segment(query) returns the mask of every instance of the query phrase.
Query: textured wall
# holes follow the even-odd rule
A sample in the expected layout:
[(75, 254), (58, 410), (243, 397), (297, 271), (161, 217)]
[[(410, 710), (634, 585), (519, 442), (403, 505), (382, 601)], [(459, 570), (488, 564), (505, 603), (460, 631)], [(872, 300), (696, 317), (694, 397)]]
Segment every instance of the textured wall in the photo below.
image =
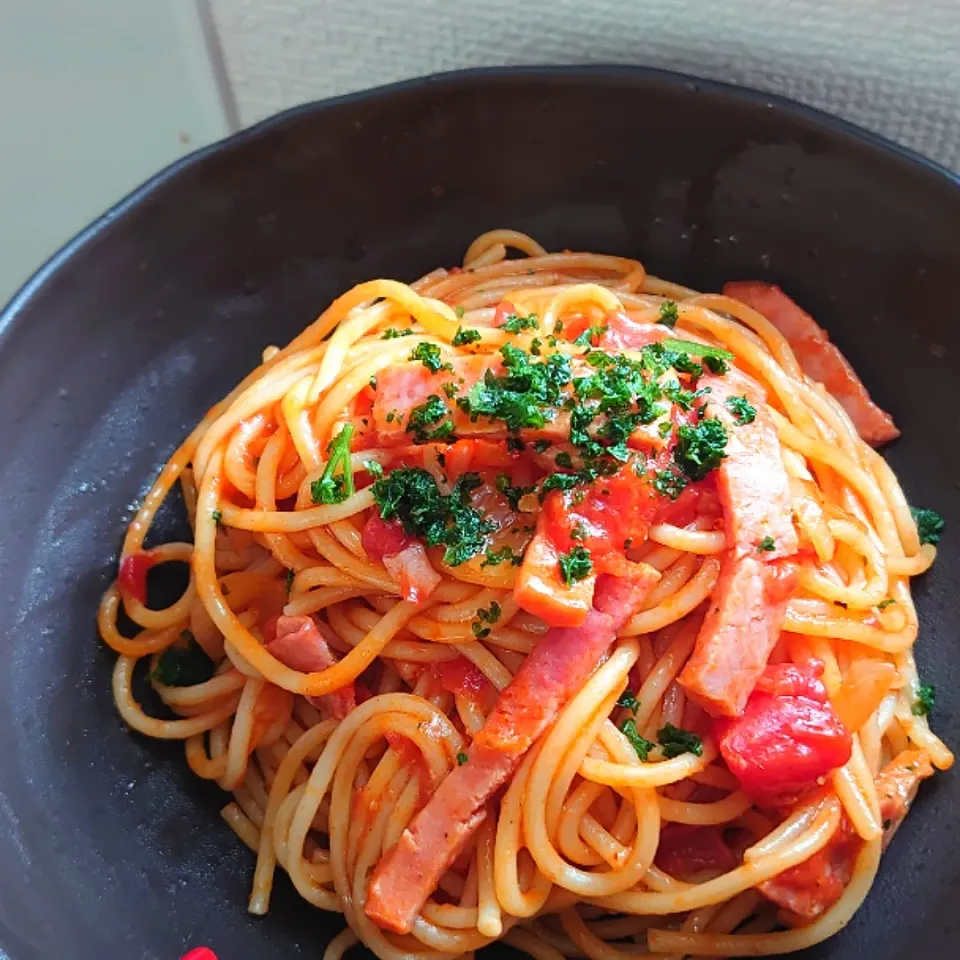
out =
[(697, 0), (375, 0), (205, 0), (211, 5), (241, 123), (249, 123), (299, 102), (432, 72), (479, 65), (620, 62), (661, 66), (781, 93), (833, 112), (912, 147), (954, 169), (960, 169), (960, 2), (956, 0), (730, 0), (718, 4)]

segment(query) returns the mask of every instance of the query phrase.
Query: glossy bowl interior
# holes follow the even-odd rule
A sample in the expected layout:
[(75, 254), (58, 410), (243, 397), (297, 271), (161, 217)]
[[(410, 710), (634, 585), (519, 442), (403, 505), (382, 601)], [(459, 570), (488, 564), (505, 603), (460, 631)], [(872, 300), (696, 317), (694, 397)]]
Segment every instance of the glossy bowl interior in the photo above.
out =
[[(306, 906), (282, 877), (268, 918), (252, 919), (244, 912), (254, 860), (217, 816), (222, 794), (188, 774), (181, 745), (148, 741), (125, 730), (114, 711), (109, 687), (112, 658), (97, 642), (94, 615), (132, 509), (159, 467), (202, 414), (255, 364), (264, 345), (288, 340), (338, 294), (357, 281), (383, 275), (410, 281), (438, 264), (454, 265), (476, 233), (505, 224), (530, 232), (549, 248), (589, 249), (639, 257), (652, 272), (707, 290), (733, 278), (766, 278), (782, 284), (828, 328), (882, 405), (894, 412), (904, 436), (886, 452), (913, 502), (937, 507), (948, 520), (940, 560), (915, 586), (922, 624), (918, 654), (923, 674), (939, 688), (935, 724), (947, 740), (960, 745), (960, 684), (955, 623), (960, 604), (960, 449), (955, 398), (960, 342), (956, 311), (960, 265), (960, 188), (954, 178), (913, 156), (815, 112), (760, 95), (652, 71), (611, 68), (471, 72), (418, 81), (291, 111), (164, 171), (77, 238), (17, 296), (0, 322), (0, 483), (4, 503), (0, 553), (0, 605), (5, 669), (0, 672), (0, 944), (14, 960), (133, 958), (175, 960), (186, 946), (208, 944), (224, 959), (317, 957), (342, 920)], [(960, 791), (949, 773), (928, 784), (883, 862), (876, 889), (848, 929), (812, 956), (894, 960), (909, 954), (954, 957), (960, 937)], [(161, 516), (161, 532), (171, 536), (184, 526), (175, 506)]]

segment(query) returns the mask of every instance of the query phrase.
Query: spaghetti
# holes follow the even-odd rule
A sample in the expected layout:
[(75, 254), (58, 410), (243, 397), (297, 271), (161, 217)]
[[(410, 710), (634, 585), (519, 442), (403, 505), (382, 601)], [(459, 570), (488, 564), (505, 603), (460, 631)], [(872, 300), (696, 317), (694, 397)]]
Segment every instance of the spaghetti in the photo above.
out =
[[(635, 260), (581, 253), (548, 253), (526, 235), (498, 229), (474, 241), (461, 268), (435, 270), (411, 285), (375, 280), (345, 293), (285, 348), (267, 347), (262, 364), (204, 418), (162, 470), (125, 535), (118, 577), (100, 603), (99, 632), (117, 656), (112, 689), (123, 720), (145, 736), (184, 740), (189, 768), (233, 794), (221, 815), (257, 856), (249, 911), (266, 914), (278, 867), (313, 906), (344, 913), (348, 926), (327, 948), (332, 960), (360, 941), (384, 959), (465, 955), (499, 938), (536, 957), (716, 956), (785, 954), (821, 941), (844, 927), (869, 891), (884, 846), (904, 816), (921, 778), (952, 764), (953, 756), (927, 726), (933, 689), (920, 683), (911, 651), (919, 628), (908, 581), (931, 566), (942, 521), (931, 511), (911, 511), (893, 474), (871, 447), (897, 435), (892, 420), (875, 405), (824, 332), (775, 287), (731, 283), (724, 295), (706, 295), (648, 275)], [(157, 510), (179, 483), (194, 541), (144, 546)], [(164, 610), (147, 606), (148, 570), (171, 562), (190, 566), (187, 589)], [(133, 675), (142, 660), (168, 715), (150, 717), (133, 696)], [(121, 610), (141, 629), (129, 638), (118, 627)]]

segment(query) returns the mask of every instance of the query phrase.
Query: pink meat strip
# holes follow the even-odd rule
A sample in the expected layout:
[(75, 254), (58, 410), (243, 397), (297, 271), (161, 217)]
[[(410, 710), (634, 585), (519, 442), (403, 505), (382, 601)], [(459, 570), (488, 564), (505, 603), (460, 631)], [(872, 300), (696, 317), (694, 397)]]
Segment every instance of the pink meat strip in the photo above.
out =
[[(267, 650), (288, 668), (305, 673), (318, 672), (328, 668), (337, 662), (326, 639), (322, 635), (317, 624), (310, 616), (281, 616), (277, 619), (275, 636), (266, 643)], [(342, 720), (356, 705), (355, 686), (351, 683), (328, 694), (306, 698), (309, 702), (325, 713)]]
[(787, 339), (804, 373), (813, 380), (821, 382), (846, 410), (862, 439), (873, 446), (880, 446), (901, 435), (891, 416), (872, 401), (867, 390), (845, 357), (829, 339), (827, 332), (777, 286), (757, 281), (728, 282), (723, 289), (723, 293), (748, 305), (768, 319)]
[(605, 656), (618, 631), (661, 576), (654, 569), (638, 563), (634, 578), (599, 577), (593, 607), (581, 627), (550, 629), (540, 640), (503, 693), (467, 752), (467, 762), (455, 767), (377, 866), (370, 885), (365, 911), (380, 927), (405, 934), (431, 892), (487, 814), (486, 803), (511, 776), (532, 744), (540, 737)]
[[(789, 597), (796, 585), (795, 565), (782, 559), (797, 553), (798, 539), (793, 523), (789, 481), (782, 462), (776, 430), (759, 389), (732, 370), (724, 376), (703, 376), (698, 385), (709, 389), (707, 414), (723, 421), (728, 437), (725, 458), (717, 470), (718, 490), (724, 514), (728, 550), (722, 561), (720, 577), (710, 608), (699, 633), (694, 650), (679, 678), (688, 695), (714, 716), (740, 715), (779, 637)], [(757, 412), (752, 423), (740, 424), (725, 403), (734, 396), (745, 397)]]

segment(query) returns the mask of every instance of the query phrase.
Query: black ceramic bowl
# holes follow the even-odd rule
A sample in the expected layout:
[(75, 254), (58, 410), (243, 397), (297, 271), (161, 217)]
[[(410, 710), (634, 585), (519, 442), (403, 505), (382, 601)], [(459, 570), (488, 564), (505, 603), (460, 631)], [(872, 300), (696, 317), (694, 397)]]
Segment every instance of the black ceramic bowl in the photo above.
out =
[[(475, 234), (500, 225), (528, 231), (549, 248), (589, 249), (638, 257), (655, 273), (705, 290), (729, 278), (761, 278), (779, 282), (828, 328), (882, 405), (894, 412), (904, 436), (886, 452), (913, 502), (937, 507), (948, 519), (940, 560), (916, 588), (922, 626), (918, 654), (923, 674), (938, 685), (935, 725), (947, 740), (960, 745), (960, 693), (955, 620), (960, 607), (960, 452), (957, 405), (960, 185), (951, 175), (885, 142), (815, 112), (771, 97), (638, 68), (475, 71), (418, 81), (294, 110), (189, 158), (155, 177), (69, 244), (21, 291), (0, 320), (0, 621), (4, 637), (0, 675), (0, 943), (13, 960), (175, 960), (187, 945), (211, 944), (223, 960), (316, 958), (341, 921), (301, 903), (284, 877), (268, 918), (252, 920), (244, 909), (254, 860), (219, 819), (220, 794), (188, 774), (181, 747), (131, 736), (115, 715), (108, 686), (112, 656), (98, 644), (94, 616), (99, 596), (111, 578), (123, 528), (157, 468), (207, 409), (257, 363), (262, 346), (291, 338), (339, 292), (370, 277), (415, 278), (438, 264), (454, 264)], [(960, 929), (960, 794), (954, 773), (928, 784), (885, 858), (875, 890), (847, 930), (813, 955), (886, 960), (912, 955), (955, 957)], [(182, 522), (172, 510), (160, 523), (168, 534)]]

